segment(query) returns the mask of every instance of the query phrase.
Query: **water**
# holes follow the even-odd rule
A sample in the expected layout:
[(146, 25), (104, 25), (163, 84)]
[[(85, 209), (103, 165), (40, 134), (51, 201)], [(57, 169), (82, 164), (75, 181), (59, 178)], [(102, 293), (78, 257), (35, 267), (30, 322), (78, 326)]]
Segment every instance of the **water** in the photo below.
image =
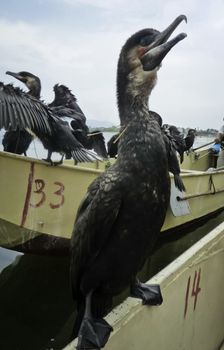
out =
[[(27, 152), (27, 156), (29, 157), (33, 157), (39, 159), (46, 158), (47, 156), (47, 150), (45, 149), (44, 148), (42, 144), (38, 139), (34, 139), (30, 145), (30, 146)], [(107, 144), (107, 143), (111, 137), (116, 133), (114, 132), (104, 132), (105, 143)], [(4, 131), (2, 130), (0, 130), (0, 150), (3, 150), (2, 142), (3, 134), (4, 136)], [(61, 155), (57, 153), (53, 153), (52, 155), (52, 159), (55, 160), (59, 160), (61, 159)]]
[[(47, 156), (47, 150), (45, 150), (41, 143), (38, 139), (35, 139), (31, 144), (27, 152), (27, 156), (32, 157), (39, 159), (46, 158)], [(195, 140), (194, 144), (194, 148), (199, 147), (208, 143), (214, 140), (214, 137), (209, 137), (204, 136), (200, 137), (196, 137)], [(111, 137), (116, 133), (114, 132), (104, 132), (105, 143), (107, 144), (107, 143)], [(2, 140), (4, 133), (4, 131), (0, 130), (0, 150), (2, 150)], [(52, 158), (54, 160), (60, 160), (61, 156), (57, 153), (53, 153)]]

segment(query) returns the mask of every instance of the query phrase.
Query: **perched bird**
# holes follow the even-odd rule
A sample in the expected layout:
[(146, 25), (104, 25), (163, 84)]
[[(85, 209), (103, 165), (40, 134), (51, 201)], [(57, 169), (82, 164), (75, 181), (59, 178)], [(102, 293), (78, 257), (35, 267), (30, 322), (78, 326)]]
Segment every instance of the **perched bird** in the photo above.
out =
[[(5, 133), (2, 142), (3, 146), (3, 150), (9, 152), (17, 154), (22, 154), (27, 155), (26, 153), (33, 139), (33, 135), (24, 129), (18, 128), (18, 127), (14, 130), (10, 127)], [(24, 83), (28, 87), (29, 91), (27, 93), (31, 96), (36, 97), (34, 98), (40, 99), (41, 83), (39, 78), (31, 73), (23, 71), (16, 73), (8, 71), (7, 70), (6, 74), (10, 75)]]
[[(161, 128), (162, 133), (166, 147), (167, 153), (168, 165), (169, 171), (173, 173), (175, 186), (181, 191), (185, 191), (186, 190), (182, 180), (180, 176), (180, 168), (176, 152), (180, 152), (185, 149), (182, 147), (186, 145), (185, 144), (183, 138), (178, 130), (175, 126), (171, 126), (167, 124), (162, 125), (164, 124), (161, 117), (157, 112), (149, 110), (151, 116), (156, 120)], [(111, 137), (107, 144), (108, 148), (108, 153), (110, 157), (116, 157), (118, 150), (119, 134), (116, 134)], [(183, 162), (183, 152), (181, 159)]]
[(189, 151), (192, 147), (193, 146), (196, 134), (196, 129), (189, 129), (187, 134), (185, 138), (184, 137), (185, 145), (185, 151)]
[[(101, 159), (95, 152), (85, 149), (83, 145), (76, 139), (71, 130), (68, 123), (57, 116), (53, 110), (39, 100), (41, 87), (39, 78), (32, 74), (27, 72), (20, 72), (18, 73), (6, 72), (21, 81), (24, 82), (29, 89), (29, 93), (24, 92), (18, 88), (15, 88), (11, 85), (5, 85), (1, 82), (0, 89), (0, 100), (2, 107), (0, 111), (0, 127), (4, 127), (6, 129), (11, 128), (10, 132), (14, 130), (19, 133), (21, 128), (26, 135), (25, 127), (29, 129), (39, 138), (43, 145), (48, 151), (48, 156), (44, 160), (53, 165), (61, 164), (65, 153), (69, 152), (75, 161), (78, 162), (92, 161)], [(60, 162), (54, 162), (51, 159), (52, 152), (57, 152), (63, 154)], [(18, 144), (18, 137), (16, 141)]]
[(157, 121), (161, 128), (162, 133), (166, 148), (168, 164), (168, 170), (173, 174), (174, 178), (174, 183), (176, 187), (177, 188), (181, 191), (185, 191), (186, 189), (184, 184), (180, 176), (180, 167), (179, 162), (177, 156), (177, 151), (180, 155), (180, 160), (182, 163), (183, 159), (183, 152), (184, 154), (183, 148), (185, 144), (183, 138), (183, 136), (176, 127), (172, 125), (164, 124), (163, 123), (161, 116), (157, 113), (153, 111), (149, 111), (150, 115)]
[(117, 133), (115, 134), (111, 137), (107, 143), (107, 152), (109, 157), (113, 158), (117, 157), (118, 150), (119, 134), (120, 133)]
[(54, 95), (54, 100), (50, 103), (47, 105), (60, 117), (68, 117), (73, 119), (78, 120), (84, 124), (86, 123), (86, 118), (83, 112), (79, 106), (77, 102), (77, 99), (70, 89), (66, 86), (62, 84), (55, 84), (53, 89), (54, 91), (55, 97)]
[(163, 124), (162, 127), (163, 130), (165, 134), (168, 138), (172, 144), (175, 150), (179, 153), (180, 159), (180, 163), (182, 163), (184, 159), (184, 152), (186, 147), (183, 133), (180, 132), (176, 126), (167, 124)]
[(2, 140), (3, 149), (4, 151), (16, 154), (23, 154), (27, 157), (27, 151), (33, 139), (33, 136), (28, 132), (24, 129), (21, 129), (17, 127), (14, 131), (11, 127), (5, 133)]
[(167, 41), (175, 29), (186, 17), (182, 15), (174, 20), (167, 29), (161, 32), (153, 29), (144, 29), (131, 36), (124, 45), (120, 54), (117, 71), (117, 97), (120, 120), (122, 126), (126, 127), (126, 131), (120, 136), (117, 161), (103, 173), (90, 185), (78, 211), (71, 240), (71, 285), (78, 312), (74, 328), (74, 336), (78, 336), (78, 344), (77, 349), (98, 349), (104, 346), (107, 341), (112, 328), (103, 318), (112, 307), (112, 298), (130, 285), (131, 295), (142, 299), (144, 304), (155, 305), (163, 303), (159, 285), (147, 285), (140, 282), (136, 277), (152, 250), (164, 222), (170, 196), (170, 180), (168, 169), (167, 151), (161, 128), (156, 120), (150, 115), (148, 105), (148, 98), (157, 80), (157, 72), (166, 54), (181, 40), (185, 38), (187, 34), (182, 33)]
[[(90, 133), (89, 128), (86, 123), (86, 118), (83, 112), (77, 104), (77, 100), (75, 96), (67, 86), (63, 85), (56, 84), (54, 87), (55, 97), (53, 102), (48, 105), (59, 117), (68, 117), (72, 119), (70, 123), (71, 128), (73, 133), (76, 138), (84, 147), (88, 149), (92, 149), (101, 157), (105, 159), (107, 158), (107, 153), (103, 133), (98, 130), (91, 131)], [(70, 154), (66, 154), (66, 158), (70, 158)]]
[(85, 124), (84, 126), (80, 121), (76, 119), (77, 120), (72, 120), (70, 124), (74, 135), (84, 147), (88, 149), (92, 149), (101, 157), (105, 159), (107, 158), (107, 152), (105, 144), (105, 140), (102, 132), (98, 130), (95, 130), (91, 132), (89, 132), (89, 127)]

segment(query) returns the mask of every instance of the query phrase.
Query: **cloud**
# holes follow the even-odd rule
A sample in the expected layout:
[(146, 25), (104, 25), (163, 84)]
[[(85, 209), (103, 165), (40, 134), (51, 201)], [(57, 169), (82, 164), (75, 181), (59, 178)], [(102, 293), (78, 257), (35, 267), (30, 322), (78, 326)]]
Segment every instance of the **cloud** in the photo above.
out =
[[(222, 94), (224, 75), (223, 65), (224, 59), (224, 50), (222, 45), (224, 24), (222, 16), (224, 8), (224, 3), (220, 0), (214, 3), (209, 1), (195, 0), (172, 1), (156, 0), (158, 2), (117, 0), (108, 2), (99, 0), (57, 0), (57, 8), (61, 16), (57, 17), (57, 13), (52, 11), (53, 15), (49, 17), (49, 21), (43, 21), (40, 13), (34, 21), (30, 21), (27, 13), (27, 20), (4, 18), (0, 19), (1, 80), (12, 83), (13, 79), (5, 75), (6, 70), (16, 71), (27, 70), (39, 76), (42, 82), (42, 95), (47, 102), (53, 98), (52, 86), (58, 82), (68, 85), (77, 96), (80, 106), (89, 118), (108, 120), (118, 124), (118, 116), (116, 102), (116, 68), (118, 56), (122, 45), (129, 36), (138, 30), (148, 26), (160, 29), (164, 29), (178, 14), (185, 13), (188, 17), (188, 24), (182, 23), (176, 32), (186, 31), (188, 36), (185, 40), (177, 45), (165, 59), (162, 67), (158, 75), (158, 83), (150, 98), (150, 107), (161, 114), (165, 122), (182, 126), (203, 127), (220, 127), (224, 105)], [(48, 0), (48, 9), (53, 1)], [(22, 86), (18, 81), (14, 84)], [(64, 6), (68, 9), (63, 12)], [(42, 6), (47, 6), (45, 1)], [(68, 22), (68, 11), (70, 16)]]

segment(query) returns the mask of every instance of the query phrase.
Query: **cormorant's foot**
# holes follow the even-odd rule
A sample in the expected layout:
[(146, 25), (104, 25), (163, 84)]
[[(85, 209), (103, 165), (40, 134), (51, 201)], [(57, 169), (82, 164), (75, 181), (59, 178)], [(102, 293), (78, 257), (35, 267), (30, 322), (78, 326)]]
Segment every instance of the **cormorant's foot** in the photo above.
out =
[(53, 162), (52, 160), (52, 166), (57, 166), (62, 164), (63, 162), (63, 160), (59, 160), (61, 161)]
[(149, 285), (139, 282), (137, 282), (131, 286), (131, 297), (134, 297), (142, 299), (142, 304), (145, 305), (161, 305), (163, 301), (162, 295), (161, 293), (160, 286), (158, 285)]
[(48, 163), (52, 166), (53, 166), (53, 161), (51, 159), (47, 158), (45, 159), (41, 159), (44, 161)]
[(104, 319), (94, 319), (84, 318), (79, 332), (77, 349), (79, 350), (84, 349), (99, 349), (105, 346), (109, 338), (110, 334), (113, 329)]
[(55, 166), (59, 165), (63, 163), (63, 160), (59, 160), (61, 161), (54, 162), (50, 159), (41, 159), (44, 161), (48, 162), (50, 166)]

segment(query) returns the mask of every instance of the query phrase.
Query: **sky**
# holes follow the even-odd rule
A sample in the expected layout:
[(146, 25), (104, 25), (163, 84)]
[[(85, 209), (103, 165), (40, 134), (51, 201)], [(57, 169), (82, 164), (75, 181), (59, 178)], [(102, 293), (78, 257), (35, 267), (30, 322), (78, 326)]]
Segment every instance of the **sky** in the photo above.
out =
[(108, 121), (115, 125), (119, 125), (119, 120), (116, 97), (116, 72), (118, 56), (122, 46), (130, 35), (143, 28), (154, 28), (161, 31), (167, 27), (179, 14), (186, 14), (189, 23), (182, 22), (175, 31), (175, 35), (181, 32), (187, 33), (187, 38), (176, 45), (165, 58), (161, 68), (158, 73), (158, 82), (150, 97), (149, 102), (150, 109), (157, 111), (162, 117), (164, 123), (173, 124), (180, 127), (188, 127), (205, 129), (210, 128), (220, 129), (223, 123), (224, 111), (224, 0), (181, 0), (28, 0), (8, 0), (1, 3), (0, 22), (0, 81), (22, 87), (22, 83), (4, 74), (7, 70), (17, 72), (26, 70), (40, 77), (42, 84), (42, 98), (48, 103), (53, 100), (53, 85), (58, 83), (67, 85), (77, 97), (78, 103), (88, 119), (94, 119), (100, 121)]

